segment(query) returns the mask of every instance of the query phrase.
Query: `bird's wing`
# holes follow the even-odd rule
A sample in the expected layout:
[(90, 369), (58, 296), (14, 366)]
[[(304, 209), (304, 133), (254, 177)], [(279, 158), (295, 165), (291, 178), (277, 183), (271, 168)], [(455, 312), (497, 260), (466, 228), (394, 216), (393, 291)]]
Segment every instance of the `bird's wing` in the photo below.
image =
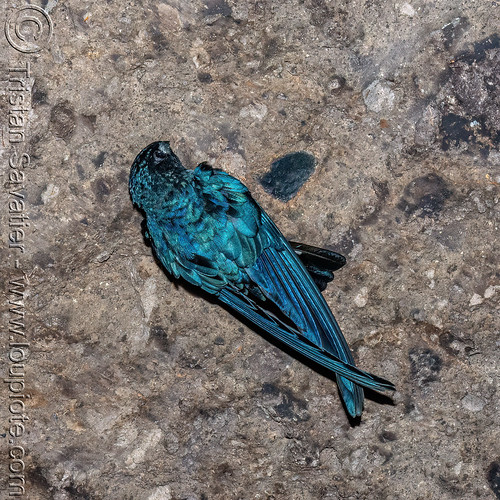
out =
[(203, 218), (186, 232), (191, 238), (180, 251), (173, 253), (166, 243), (154, 245), (163, 263), (162, 253), (166, 250), (167, 270), (216, 295), (227, 305), (295, 350), (337, 374), (337, 382), (348, 411), (353, 416), (360, 416), (363, 405), (363, 392), (359, 385), (378, 390), (394, 389), (391, 383), (356, 368), (351, 352), (334, 317), (313, 280), (287, 241), (268, 216), (253, 199), (245, 186), (232, 176), (202, 164), (193, 172), (198, 191), (204, 200)]
[[(306, 270), (293, 250), (267, 214), (263, 211), (261, 231), (266, 233), (271, 244), (261, 254), (254, 265), (246, 271), (267, 297), (273, 302), (290, 318), (300, 331), (302, 336), (317, 349), (312, 358), (310, 345), (297, 349), (302, 353), (327, 367), (329, 359), (324, 353), (328, 353), (354, 369), (355, 362), (345, 339), (332, 313), (310, 275)], [(352, 417), (361, 415), (363, 407), (363, 392), (360, 385), (378, 390), (391, 389), (393, 384), (368, 374), (363, 380), (340, 371), (332, 370), (337, 372), (337, 381), (339, 389), (348, 411)]]
[(246, 268), (254, 263), (261, 252), (265, 243), (261, 237), (266, 235), (260, 232), (261, 209), (251, 196), (247, 188), (238, 180), (222, 171), (216, 170), (206, 164), (200, 164), (193, 172), (193, 197), (195, 201), (187, 213), (174, 222), (161, 218), (161, 213), (155, 217), (148, 217), (147, 223), (149, 235), (153, 235), (152, 241), (156, 254), (167, 270), (176, 277), (180, 277), (212, 294), (218, 293), (227, 284), (237, 284), (241, 288), (249, 279), (245, 272)]
[(344, 362), (334, 355), (312, 343), (298, 330), (284, 322), (256, 300), (240, 291), (225, 287), (219, 294), (220, 300), (231, 307), (235, 311), (248, 319), (258, 327), (263, 329), (280, 341), (306, 357), (337, 374), (365, 387), (380, 391), (389, 390), (394, 390), (393, 384), (381, 378), (362, 370), (351, 364)]

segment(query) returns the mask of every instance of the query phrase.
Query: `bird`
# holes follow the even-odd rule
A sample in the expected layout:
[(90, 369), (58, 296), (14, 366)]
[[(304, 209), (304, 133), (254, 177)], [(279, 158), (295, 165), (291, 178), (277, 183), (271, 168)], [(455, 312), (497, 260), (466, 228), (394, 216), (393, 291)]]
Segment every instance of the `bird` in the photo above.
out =
[(380, 391), (395, 391), (395, 386), (391, 382), (356, 367), (352, 354), (337, 322), (320, 291), (333, 277), (333, 272), (345, 264), (345, 258), (339, 254), (310, 245), (289, 242), (242, 182), (229, 174), (204, 162), (193, 169), (186, 169), (167, 141), (156, 141), (144, 148), (136, 157), (131, 167), (129, 185), (131, 200), (144, 216), (144, 237), (169, 276), (198, 287), (283, 345), (327, 370), (335, 378), (344, 407), (351, 418), (361, 417), (364, 403), (364, 388)]

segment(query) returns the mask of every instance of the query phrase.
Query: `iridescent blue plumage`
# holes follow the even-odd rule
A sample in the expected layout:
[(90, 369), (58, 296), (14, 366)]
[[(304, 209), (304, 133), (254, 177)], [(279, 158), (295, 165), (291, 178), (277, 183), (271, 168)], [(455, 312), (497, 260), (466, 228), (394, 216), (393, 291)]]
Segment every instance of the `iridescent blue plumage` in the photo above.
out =
[(390, 382), (356, 368), (351, 352), (333, 315), (327, 305), (313, 279), (316, 274), (321, 285), (330, 280), (331, 271), (341, 266), (342, 262), (326, 270), (312, 264), (310, 275), (296, 253), (312, 251), (318, 259), (332, 255), (342, 259), (338, 254), (299, 245), (294, 249), (240, 181), (226, 173), (202, 163), (193, 171), (185, 169), (167, 142), (156, 142), (145, 148), (137, 157), (132, 166), (129, 186), (133, 202), (145, 214), (147, 235), (159, 260), (170, 274), (202, 288), (267, 332), (296, 351), (335, 373), (340, 392), (349, 414), (353, 417), (360, 416), (363, 408), (363, 392), (361, 386), (377, 390), (395, 390)]

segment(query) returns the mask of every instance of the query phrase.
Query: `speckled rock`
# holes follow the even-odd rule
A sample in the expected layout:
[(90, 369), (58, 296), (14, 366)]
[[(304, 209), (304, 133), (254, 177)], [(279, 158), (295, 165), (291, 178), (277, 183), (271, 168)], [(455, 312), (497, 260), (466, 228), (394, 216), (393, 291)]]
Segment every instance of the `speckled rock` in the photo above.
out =
[[(448, 0), (399, 2), (193, 0), (80, 2), (41, 2), (52, 20), (53, 35), (40, 52), (20, 53), (1, 34), (2, 187), (2, 326), (3, 378), (22, 373), (22, 385), (11, 380), (1, 385), (1, 493), (13, 491), (8, 466), (25, 481), (26, 498), (37, 500), (107, 499), (233, 500), (420, 499), (500, 499), (499, 297), (499, 61), (498, 6), (489, 1), (459, 2)], [(361, 367), (395, 381), (398, 391), (390, 398), (368, 393), (361, 423), (350, 423), (340, 403), (334, 381), (278, 349), (222, 308), (165, 276), (141, 236), (141, 215), (133, 209), (127, 188), (130, 165), (141, 148), (157, 139), (169, 140), (185, 165), (194, 166), (206, 160), (243, 180), (287, 237), (338, 251), (348, 258), (324, 293)], [(301, 150), (315, 157), (314, 167), (293, 186), (285, 176), (279, 199), (260, 184), (275, 160)], [(13, 227), (24, 229), (23, 252), (9, 238)], [(30, 76), (16, 83), (12, 70), (30, 62)], [(7, 2), (6, 17), (22, 4)], [(26, 398), (12, 398), (22, 386)], [(8, 345), (21, 339), (29, 346)], [(27, 90), (8, 90), (17, 83)], [(24, 183), (23, 197), (14, 195)]]

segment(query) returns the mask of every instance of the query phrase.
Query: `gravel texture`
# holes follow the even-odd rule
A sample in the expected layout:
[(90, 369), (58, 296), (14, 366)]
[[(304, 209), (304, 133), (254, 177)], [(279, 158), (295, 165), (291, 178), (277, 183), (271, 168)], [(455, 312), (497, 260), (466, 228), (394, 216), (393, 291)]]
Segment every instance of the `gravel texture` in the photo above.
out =
[[(18, 52), (2, 34), (0, 106), (2, 113), (2, 285), (2, 378), (15, 366), (23, 375), (26, 419), (22, 435), (12, 439), (12, 391), (9, 381), (1, 387), (1, 498), (9, 498), (8, 466), (21, 467), (8, 456), (14, 446), (22, 446), (26, 497), (35, 500), (415, 499), (500, 498), (499, 320), (500, 52), (500, 7), (496, 1), (416, 0), (412, 2), (294, 0), (246, 2), (237, 0), (90, 2), (42, 1), (53, 23), (53, 36), (46, 48), (34, 53)], [(168, 140), (186, 166), (206, 160), (242, 179), (288, 237), (343, 253), (348, 260), (324, 293), (361, 367), (394, 381), (399, 389), (391, 399), (369, 394), (361, 423), (348, 422), (333, 382), (269, 343), (222, 308), (167, 278), (141, 237), (141, 215), (132, 208), (127, 185), (130, 166), (139, 150), (154, 140)], [(23, 142), (14, 143), (9, 124), (12, 66), (30, 62)], [(9, 161), (15, 151), (24, 174), (25, 234), (23, 251), (9, 244), (12, 193)], [(12, 336), (30, 345), (14, 352), (7, 333), (22, 293), (25, 330)], [(290, 152), (302, 155), (304, 171), (273, 171)], [(6, 1), (5, 17), (23, 3)]]

